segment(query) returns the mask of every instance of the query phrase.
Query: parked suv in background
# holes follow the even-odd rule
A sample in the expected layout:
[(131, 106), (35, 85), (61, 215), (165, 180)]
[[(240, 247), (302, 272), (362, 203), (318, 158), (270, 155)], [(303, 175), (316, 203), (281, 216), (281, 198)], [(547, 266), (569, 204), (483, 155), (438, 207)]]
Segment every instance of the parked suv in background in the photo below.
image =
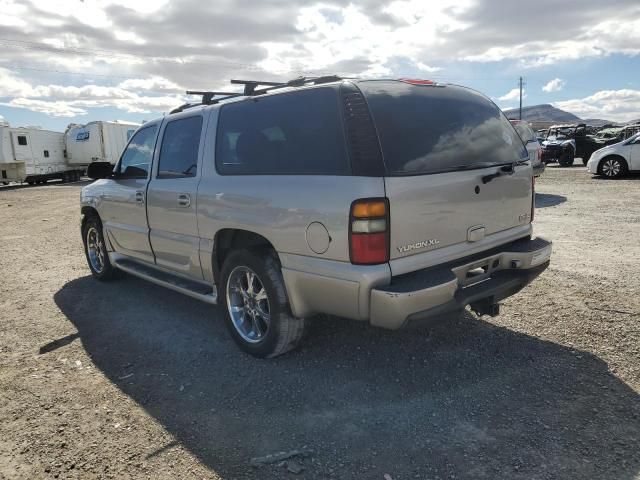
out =
[(538, 142), (535, 132), (533, 130), (527, 122), (522, 120), (510, 120), (516, 131), (522, 140), (527, 150), (532, 167), (534, 176), (539, 176), (545, 170), (545, 165), (542, 161), (542, 148)]
[(469, 306), (479, 314), (497, 315), (499, 301), (519, 291), (550, 264), (551, 242), (531, 238), (534, 195), (531, 166), (520, 138), (498, 107), (483, 95), (466, 88), (420, 80), (342, 80), (336, 77), (320, 77), (281, 84), (243, 81), (245, 92), (216, 99), (216, 92), (203, 92), (203, 105), (185, 105), (165, 117), (145, 123), (131, 139), (115, 169), (93, 164), (88, 176), (104, 178), (84, 188), (81, 195), (82, 233), (89, 267), (96, 278), (106, 281), (122, 270), (209, 303), (222, 305), (231, 335), (244, 350), (258, 357), (274, 357), (298, 345), (310, 316), (322, 313), (371, 322), (375, 326), (393, 329)]
[(542, 143), (542, 160), (546, 163), (557, 161), (559, 165), (565, 167), (573, 165), (575, 158), (581, 158), (584, 165), (586, 165), (592, 153), (606, 145), (616, 142), (615, 140), (599, 139), (594, 136), (589, 134), (590, 127), (585, 124), (579, 124), (575, 125), (556, 125), (549, 128), (545, 139)]

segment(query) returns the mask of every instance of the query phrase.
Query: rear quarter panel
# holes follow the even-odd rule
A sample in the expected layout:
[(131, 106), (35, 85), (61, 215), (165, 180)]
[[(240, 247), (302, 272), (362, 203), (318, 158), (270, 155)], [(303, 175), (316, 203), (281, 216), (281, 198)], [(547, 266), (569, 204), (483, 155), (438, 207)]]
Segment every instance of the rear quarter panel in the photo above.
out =
[[(354, 199), (384, 196), (384, 178), (371, 177), (302, 175), (218, 175), (215, 165), (215, 139), (218, 120), (218, 109), (213, 109), (208, 126), (204, 149), (202, 177), (198, 188), (197, 201), (198, 227), (201, 240), (201, 251), (212, 251), (213, 241), (220, 230), (230, 228), (247, 230), (261, 235), (271, 242), (279, 253), (293, 254), (349, 262), (348, 227), (350, 205)], [(323, 253), (314, 253), (308, 245), (306, 235), (308, 224), (319, 222), (325, 226), (330, 236), (329, 248)], [(203, 269), (207, 270), (207, 265), (203, 264)]]

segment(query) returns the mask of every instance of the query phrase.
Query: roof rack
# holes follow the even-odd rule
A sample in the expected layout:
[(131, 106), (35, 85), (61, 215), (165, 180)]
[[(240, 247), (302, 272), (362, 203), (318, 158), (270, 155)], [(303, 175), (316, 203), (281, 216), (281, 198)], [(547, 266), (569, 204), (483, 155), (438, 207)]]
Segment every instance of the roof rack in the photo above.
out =
[(281, 82), (250, 80), (244, 80), (232, 79), (230, 84), (238, 84), (244, 86), (244, 92), (202, 91), (186, 91), (186, 95), (199, 95), (203, 97), (200, 103), (186, 103), (170, 111), (170, 114), (177, 113), (193, 107), (204, 105), (210, 105), (232, 98), (242, 96), (253, 96), (263, 94), (275, 89), (290, 87), (300, 87), (309, 84), (319, 84), (339, 81), (345, 79), (336, 75), (325, 75), (327, 76), (309, 77), (299, 77), (285, 82)]
[[(203, 100), (199, 103), (186, 103), (170, 111), (170, 114), (177, 113), (193, 107), (204, 105), (211, 105), (217, 103), (222, 100), (244, 95), (243, 93), (235, 92), (206, 91), (186, 91), (186, 95), (201, 95)], [(222, 98), (213, 98), (218, 96)]]
[[(230, 83), (244, 85), (244, 95), (250, 96), (259, 95), (275, 89), (290, 87), (299, 87), (308, 84), (317, 84), (333, 82), (342, 80), (343, 78), (336, 75), (324, 75), (326, 76), (310, 77), (300, 77), (284, 82), (263, 81), (253, 80), (246, 80), (232, 79)], [(266, 87), (258, 89), (259, 86)]]

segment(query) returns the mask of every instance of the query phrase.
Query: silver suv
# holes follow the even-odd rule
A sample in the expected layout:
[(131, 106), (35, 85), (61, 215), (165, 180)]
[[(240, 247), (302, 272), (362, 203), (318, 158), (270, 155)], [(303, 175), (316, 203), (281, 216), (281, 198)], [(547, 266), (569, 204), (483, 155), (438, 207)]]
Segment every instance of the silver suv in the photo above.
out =
[(143, 124), (134, 134), (115, 168), (107, 164), (91, 164), (88, 174), (97, 181), (81, 190), (82, 234), (89, 267), (97, 280), (110, 280), (123, 271), (212, 304), (222, 305), (231, 335), (243, 350), (260, 357), (274, 357), (296, 347), (303, 335), (305, 325), (314, 314), (330, 314), (393, 329), (464, 309), (468, 305), (478, 314), (497, 315), (499, 301), (519, 291), (549, 266), (551, 243), (541, 238), (532, 239), (534, 184), (526, 149), (509, 121), (487, 97), (467, 88), (418, 80), (343, 80), (336, 77), (302, 78), (283, 84), (243, 81), (244, 94), (203, 93), (202, 104), (182, 106), (165, 117)]

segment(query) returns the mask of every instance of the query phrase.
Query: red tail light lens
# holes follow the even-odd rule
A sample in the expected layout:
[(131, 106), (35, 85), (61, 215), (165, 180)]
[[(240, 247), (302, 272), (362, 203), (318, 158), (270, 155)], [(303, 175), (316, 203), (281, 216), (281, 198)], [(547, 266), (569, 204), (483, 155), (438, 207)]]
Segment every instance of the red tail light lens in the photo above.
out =
[(350, 259), (352, 264), (371, 265), (389, 262), (389, 212), (388, 199), (359, 199), (352, 203), (350, 213), (349, 245), (350, 249)]

